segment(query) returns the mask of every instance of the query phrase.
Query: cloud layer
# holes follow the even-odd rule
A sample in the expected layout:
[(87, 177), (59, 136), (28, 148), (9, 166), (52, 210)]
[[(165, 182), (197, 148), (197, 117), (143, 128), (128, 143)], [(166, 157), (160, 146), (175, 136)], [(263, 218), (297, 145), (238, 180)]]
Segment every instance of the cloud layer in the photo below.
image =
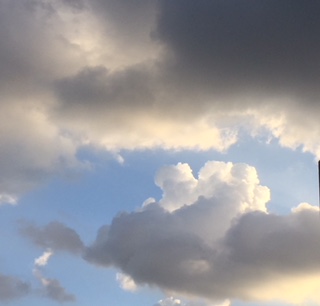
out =
[(97, 265), (118, 267), (138, 285), (147, 285), (160, 287), (165, 291), (191, 297), (205, 298), (213, 302), (235, 299), (258, 301), (268, 301), (277, 300), (292, 303), (319, 301), (318, 296), (320, 267), (319, 262), (320, 246), (318, 242), (320, 238), (318, 214), (318, 209), (306, 203), (301, 204), (288, 215), (281, 216), (267, 212), (266, 205), (270, 198), (269, 189), (260, 185), (256, 170), (248, 165), (217, 162), (208, 162), (200, 171), (197, 178), (193, 176), (187, 163), (166, 167), (159, 171), (155, 181), (164, 190), (161, 201), (145, 204), (140, 210), (129, 213), (122, 213), (113, 219), (112, 223), (101, 228), (93, 245), (87, 248), (85, 259)]

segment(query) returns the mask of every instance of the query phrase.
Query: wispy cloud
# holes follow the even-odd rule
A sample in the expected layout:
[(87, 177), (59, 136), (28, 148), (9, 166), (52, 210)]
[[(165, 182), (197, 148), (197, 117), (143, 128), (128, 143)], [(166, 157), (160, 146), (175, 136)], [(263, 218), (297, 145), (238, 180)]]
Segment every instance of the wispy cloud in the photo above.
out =
[(68, 302), (72, 302), (76, 301), (76, 297), (72, 294), (68, 293), (64, 287), (62, 287), (59, 281), (55, 279), (48, 278), (43, 275), (42, 268), (48, 264), (49, 260), (53, 255), (53, 252), (48, 248), (41, 256), (35, 259), (33, 273), (35, 277), (39, 280), (43, 287), (40, 291), (41, 295), (53, 300), (61, 303)]
[(31, 288), (29, 284), (28, 283), (23, 281), (18, 278), (11, 276), (0, 274), (0, 301), (7, 302), (15, 299), (20, 298), (26, 295), (30, 292)]

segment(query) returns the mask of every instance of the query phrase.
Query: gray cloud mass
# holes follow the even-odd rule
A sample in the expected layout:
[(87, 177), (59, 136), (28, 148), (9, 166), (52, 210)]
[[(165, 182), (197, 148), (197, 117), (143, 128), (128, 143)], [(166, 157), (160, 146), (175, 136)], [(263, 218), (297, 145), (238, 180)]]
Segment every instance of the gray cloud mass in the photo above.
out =
[(214, 92), (226, 94), (231, 91), (238, 94), (258, 91), (269, 95), (273, 93), (277, 95), (285, 94), (306, 96), (311, 91), (318, 97), (318, 75), (319, 68), (317, 64), (319, 56), (319, 16), (320, 6), (318, 1), (309, 1), (305, 3), (298, 1), (285, 1), (263, 0), (259, 1), (247, 0), (234, 1), (182, 0), (175, 1), (163, 0), (160, 4), (160, 16), (157, 29), (159, 38), (171, 47), (175, 55), (176, 62), (174, 67), (179, 77), (186, 76), (185, 80), (190, 84), (195, 83), (192, 89), (203, 85), (212, 87)]
[(239, 139), (238, 130), (244, 128), (252, 137), (263, 132), (279, 140), (280, 145), (295, 149), (299, 147), (320, 157), (318, 111), (319, 89), (319, 16), (320, 5), (318, 1), (277, 1), (273, 0), (183, 1), (137, 1), (134, 5), (129, 1), (71, 0), (47, 1), (37, 0), (13, 1), (3, 0), (0, 4), (0, 64), (0, 86), (2, 97), (0, 104), (1, 129), (0, 196), (1, 202), (14, 198), (36, 186), (49, 177), (66, 174), (86, 166), (78, 160), (77, 153), (83, 145), (90, 145), (110, 151), (162, 148), (179, 150), (186, 149), (225, 151)]
[[(178, 164), (173, 171), (160, 171), (157, 180), (170, 179), (170, 184), (163, 187), (163, 198), (158, 202), (148, 204), (136, 212), (118, 214), (109, 226), (102, 227), (93, 245), (87, 248), (85, 259), (95, 264), (103, 266), (116, 266), (133, 279), (136, 284), (156, 286), (168, 292), (193, 298), (205, 298), (214, 302), (236, 299), (256, 301), (271, 301), (276, 300), (289, 303), (301, 303), (307, 301), (319, 301), (318, 297), (320, 266), (319, 262), (320, 250), (319, 218), (317, 208), (305, 203), (300, 205), (287, 215), (276, 215), (265, 211), (265, 206), (269, 199), (268, 189), (260, 185), (254, 168), (238, 164), (210, 162), (203, 167), (192, 185), (187, 165)], [(182, 197), (180, 204), (171, 211), (166, 208), (170, 199), (179, 203)], [(177, 194), (169, 193), (171, 187)], [(196, 196), (194, 201), (191, 196)], [(183, 198), (189, 192), (188, 196)]]

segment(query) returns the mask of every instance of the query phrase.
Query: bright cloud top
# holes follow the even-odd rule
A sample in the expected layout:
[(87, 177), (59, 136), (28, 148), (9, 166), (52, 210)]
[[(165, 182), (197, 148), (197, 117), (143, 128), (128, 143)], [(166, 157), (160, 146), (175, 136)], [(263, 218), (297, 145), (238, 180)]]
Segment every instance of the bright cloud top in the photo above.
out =
[(288, 215), (280, 216), (267, 212), (266, 205), (270, 198), (269, 188), (260, 185), (256, 170), (249, 165), (217, 162), (207, 162), (199, 172), (198, 177), (194, 177), (187, 163), (164, 167), (157, 173), (156, 182), (163, 190), (163, 197), (157, 202), (147, 201), (139, 211), (128, 213), (123, 212), (113, 219), (112, 223), (101, 228), (93, 245), (87, 248), (85, 259), (95, 264), (103, 266), (116, 266), (132, 279), (135, 284), (157, 286), (175, 295), (191, 298), (205, 298), (214, 303), (228, 299), (237, 299), (257, 301), (269, 301), (276, 300), (293, 303), (318, 301), (320, 267), (319, 262), (320, 246), (318, 242), (320, 238), (319, 222), (317, 209), (306, 203), (300, 205)]

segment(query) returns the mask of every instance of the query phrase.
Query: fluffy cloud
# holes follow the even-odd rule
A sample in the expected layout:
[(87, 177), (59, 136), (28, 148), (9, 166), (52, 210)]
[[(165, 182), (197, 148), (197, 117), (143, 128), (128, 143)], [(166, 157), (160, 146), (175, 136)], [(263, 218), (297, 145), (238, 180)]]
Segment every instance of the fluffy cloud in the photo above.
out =
[(72, 229), (59, 222), (52, 222), (42, 228), (40, 228), (30, 223), (24, 223), (20, 230), (21, 234), (28, 238), (36, 245), (43, 248), (47, 248), (51, 249), (46, 253), (39, 259), (39, 263), (43, 261), (43, 259), (47, 259), (47, 256), (51, 256), (52, 251), (63, 251), (72, 253), (77, 254), (81, 253), (83, 249), (83, 243), (80, 238), (78, 234)]
[(295, 303), (310, 301), (319, 301), (318, 297), (320, 268), (318, 259), (320, 254), (319, 241), (320, 237), (318, 213), (316, 208), (304, 203), (287, 215), (277, 215), (267, 212), (266, 205), (270, 198), (269, 189), (260, 185), (256, 170), (248, 165), (217, 162), (208, 162), (199, 172), (197, 177), (193, 176), (190, 167), (186, 164), (166, 167), (160, 170), (155, 180), (163, 190), (163, 198), (157, 202), (147, 201), (140, 210), (129, 213), (122, 213), (115, 217), (110, 225), (101, 228), (93, 245), (86, 249), (85, 259), (95, 264), (103, 266), (116, 266), (133, 279), (136, 284), (157, 286), (168, 292), (177, 293), (185, 297), (206, 298), (213, 303), (230, 299), (238, 299), (258, 301), (276, 300)]
[(0, 274), (0, 301), (9, 301), (14, 299), (19, 298), (27, 294), (30, 290), (30, 285), (25, 282), (24, 282), (17, 278), (11, 276), (3, 275)]

